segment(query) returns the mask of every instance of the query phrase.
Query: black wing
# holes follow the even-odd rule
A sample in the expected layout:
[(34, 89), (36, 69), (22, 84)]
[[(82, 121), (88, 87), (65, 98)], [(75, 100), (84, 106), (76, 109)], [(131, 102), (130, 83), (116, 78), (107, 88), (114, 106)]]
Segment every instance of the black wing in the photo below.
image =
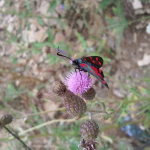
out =
[(99, 69), (99, 70), (95, 67), (90, 65), (87, 63), (81, 63), (80, 66), (82, 70), (83, 68), (83, 70), (88, 72), (92, 75), (96, 77), (101, 83), (102, 81), (103, 86), (104, 84), (109, 90), (108, 84), (104, 81), (103, 76), (104, 76), (102, 71)]
[(103, 64), (103, 60), (102, 57), (96, 56), (92, 56), (88, 57), (84, 57), (81, 59), (83, 59), (88, 62), (89, 62), (99, 68), (101, 68)]

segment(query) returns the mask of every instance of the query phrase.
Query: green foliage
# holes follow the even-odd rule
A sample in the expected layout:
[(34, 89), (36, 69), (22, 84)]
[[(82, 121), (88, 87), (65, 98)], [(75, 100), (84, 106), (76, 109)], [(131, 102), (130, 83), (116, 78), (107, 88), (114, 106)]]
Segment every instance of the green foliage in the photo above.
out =
[(75, 33), (79, 41), (81, 42), (82, 46), (82, 50), (85, 50), (87, 47), (87, 43), (84, 38), (80, 33), (77, 32)]
[(107, 7), (115, 2), (114, 0), (102, 0), (100, 4), (99, 3), (99, 8), (105, 10)]
[(44, 23), (41, 17), (37, 17), (37, 21), (39, 24), (39, 25), (43, 26), (44, 24)]
[(50, 3), (50, 7), (48, 11), (49, 12), (53, 12), (55, 9), (57, 5), (57, 1), (55, 0), (54, 0)]

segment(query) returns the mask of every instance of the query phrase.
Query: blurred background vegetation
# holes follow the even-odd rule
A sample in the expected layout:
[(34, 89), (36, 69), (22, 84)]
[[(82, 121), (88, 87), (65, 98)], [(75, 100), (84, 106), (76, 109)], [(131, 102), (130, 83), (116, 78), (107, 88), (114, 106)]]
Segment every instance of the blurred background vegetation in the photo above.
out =
[[(150, 121), (150, 38), (150, 0), (50, 0), (0, 0), (0, 115), (7, 113), (11, 114), (14, 118), (12, 123), (7, 127), (20, 136), (23, 141), (32, 148), (38, 150), (70, 150), (83, 149), (77, 147), (81, 139), (80, 126), (84, 119), (68, 121), (66, 120), (74, 118), (63, 110), (26, 117), (26, 115), (37, 113), (42, 111), (57, 110), (63, 106), (61, 102), (56, 98), (41, 100), (35, 96), (39, 91), (46, 92), (51, 92), (53, 82), (58, 79), (64, 81), (66, 74), (73, 68), (67, 60), (63, 61), (59, 58), (44, 50), (44, 46), (50, 46), (51, 50), (55, 51), (58, 45), (62, 50), (67, 50), (69, 55), (74, 59), (86, 56), (100, 56), (105, 60), (102, 69), (105, 75), (105, 80), (108, 84), (110, 88), (109, 90), (103, 87), (101, 83), (96, 79), (94, 84), (97, 95), (94, 101), (87, 102), (88, 108), (96, 109), (100, 109), (95, 100), (101, 101), (108, 111), (113, 113), (107, 118), (97, 114), (94, 118), (100, 126), (100, 133), (97, 139), (98, 143), (98, 149), (103, 150), (116, 150), (149, 149), (150, 141), (149, 127)], [(0, 140), (0, 150), (18, 150), (23, 149), (21, 144), (4, 130), (1, 129)], [(133, 125), (123, 129), (119, 127), (125, 124)], [(127, 124), (122, 118), (130, 116)], [(132, 134), (127, 134), (130, 127)], [(140, 136), (136, 133), (140, 131)], [(52, 124), (51, 121), (57, 121)]]

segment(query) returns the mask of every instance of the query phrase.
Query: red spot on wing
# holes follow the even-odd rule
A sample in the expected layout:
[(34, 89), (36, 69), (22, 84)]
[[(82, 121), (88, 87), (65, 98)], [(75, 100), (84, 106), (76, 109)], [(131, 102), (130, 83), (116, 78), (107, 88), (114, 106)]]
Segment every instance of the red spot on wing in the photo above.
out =
[(89, 58), (92, 59), (92, 57)]
[(103, 80), (101, 81), (105, 84), (107, 83)]
[(99, 71), (101, 74), (101, 69), (99, 67)]
[(99, 61), (100, 66), (101, 64), (101, 62)]
[(86, 58), (83, 59), (86, 60)]
[(80, 64), (81, 67), (85, 67), (83, 66), (87, 67), (87, 65), (85, 64)]
[(98, 57), (96, 57), (96, 61), (98, 61)]
[(101, 76), (99, 77), (103, 78), (99, 72), (98, 73), (98, 69), (92, 66), (90, 67), (94, 70), (95, 74), (96, 75)]
[(92, 62), (95, 63), (94, 59)]

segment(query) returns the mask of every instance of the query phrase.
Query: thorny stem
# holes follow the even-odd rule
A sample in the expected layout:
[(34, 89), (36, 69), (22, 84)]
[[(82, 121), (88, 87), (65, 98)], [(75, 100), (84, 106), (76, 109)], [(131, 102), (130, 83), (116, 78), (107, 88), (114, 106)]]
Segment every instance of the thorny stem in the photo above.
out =
[(33, 150), (27, 146), (19, 137), (19, 136), (10, 131), (6, 126), (3, 127), (11, 134), (18, 140), (22, 143), (24, 147), (26, 147), (27, 150)]

